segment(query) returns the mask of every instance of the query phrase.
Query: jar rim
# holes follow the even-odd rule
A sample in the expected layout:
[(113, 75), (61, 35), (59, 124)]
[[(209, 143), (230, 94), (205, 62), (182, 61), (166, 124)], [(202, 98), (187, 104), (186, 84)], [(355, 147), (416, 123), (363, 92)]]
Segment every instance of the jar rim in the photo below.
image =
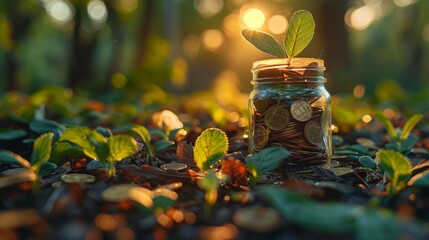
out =
[(255, 61), (252, 66), (252, 72), (256, 70), (260, 70), (266, 68), (276, 67), (281, 66), (287, 68), (294, 68), (292, 69), (301, 68), (317, 68), (323, 70), (325, 69), (324, 64), (324, 60), (316, 58), (290, 58), (292, 59), (286, 58), (274, 58), (270, 59), (266, 59), (264, 60)]

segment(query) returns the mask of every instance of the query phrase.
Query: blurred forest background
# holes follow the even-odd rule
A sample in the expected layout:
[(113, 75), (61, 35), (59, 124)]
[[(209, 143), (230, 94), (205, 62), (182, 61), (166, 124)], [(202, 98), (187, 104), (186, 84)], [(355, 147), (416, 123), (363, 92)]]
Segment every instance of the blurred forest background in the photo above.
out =
[(150, 98), (162, 98), (168, 93), (184, 96), (206, 91), (218, 91), (218, 99), (236, 101), (245, 104), (247, 95), (251, 91), (250, 70), (253, 61), (269, 58), (246, 43), (240, 35), (240, 30), (245, 27), (268, 31), (281, 42), (292, 12), (303, 8), (313, 13), (316, 24), (315, 37), (310, 45), (300, 56), (323, 58), (327, 67), (328, 89), (332, 94), (350, 93), (357, 99), (368, 96), (378, 101), (402, 100), (406, 97), (420, 99), (416, 102), (427, 111), (429, 91), (429, 1), (421, 0), (167, 0), (2, 0), (0, 6), (0, 94), (12, 89), (30, 93), (47, 86), (60, 86), (95, 94), (117, 92), (130, 96), (146, 93), (147, 103), (151, 102)]

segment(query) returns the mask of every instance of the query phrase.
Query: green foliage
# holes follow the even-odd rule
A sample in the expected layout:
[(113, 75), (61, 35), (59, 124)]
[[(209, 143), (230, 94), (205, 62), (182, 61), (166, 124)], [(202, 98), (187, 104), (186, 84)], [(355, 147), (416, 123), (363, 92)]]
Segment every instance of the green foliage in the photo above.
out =
[(16, 130), (0, 129), (0, 140), (11, 140), (18, 139), (27, 135), (26, 131), (20, 130)]
[(108, 137), (107, 143), (109, 151), (109, 153), (107, 157), (107, 161), (109, 162), (113, 162), (120, 161), (125, 158), (130, 156), (136, 152), (137, 150), (137, 144), (133, 138), (129, 136), (125, 135), (116, 135), (109, 138)]
[(113, 164), (117, 161), (121, 161), (122, 159), (130, 156), (137, 151), (137, 143), (131, 136), (125, 135), (116, 135), (106, 139), (103, 135), (96, 131), (85, 127), (72, 127), (65, 130), (59, 141), (67, 141), (81, 147), (86, 156), (97, 160), (104, 164), (109, 162), (108, 174), (111, 176), (115, 174), (115, 168)]
[(410, 179), (412, 172), (412, 165), (408, 158), (400, 153), (393, 150), (386, 149), (382, 149), (376, 152), (376, 159), (378, 163), (379, 168), (383, 170), (387, 175), (390, 181), (390, 193), (394, 193), (398, 191), (404, 187), (406, 182)]
[(37, 173), (40, 167), (45, 163), (49, 161), (52, 149), (52, 142), (54, 135), (53, 133), (45, 133), (43, 134), (37, 138), (33, 145), (33, 152), (31, 160), (31, 163), (34, 171)]
[(365, 207), (352, 204), (340, 203), (322, 203), (309, 199), (290, 190), (271, 187), (258, 188), (260, 195), (267, 198), (271, 203), (287, 220), (292, 222), (307, 230), (320, 233), (327, 233), (331, 234), (340, 233), (353, 233), (359, 240), (382, 239), (395, 239), (405, 233), (407, 230), (406, 226), (396, 218), (395, 214), (388, 210), (375, 207)]
[(54, 139), (58, 139), (59, 137), (66, 128), (61, 124), (55, 121), (51, 120), (33, 120), (30, 124), (29, 126), (32, 131), (39, 134), (50, 132), (53, 132), (55, 135)]
[(269, 147), (256, 154), (248, 156), (245, 160), (249, 170), (254, 179), (261, 175), (271, 171), (275, 169), (280, 165), (283, 160), (289, 156), (289, 152), (285, 148), (275, 146), (277, 147)]
[(404, 140), (408, 139), (412, 131), (415, 127), (423, 118), (423, 114), (415, 114), (406, 122), (401, 132), (401, 134), (399, 138), (400, 140)]
[(359, 163), (364, 167), (369, 169), (374, 170), (376, 169), (377, 165), (376, 161), (372, 158), (368, 156), (361, 156), (359, 159)]
[(30, 168), (31, 166), (31, 164), (25, 159), (21, 156), (15, 153), (5, 150), (0, 150), (0, 163), (6, 165), (19, 166), (19, 165), (25, 168)]
[(285, 51), (284, 50), (280, 43), (271, 35), (267, 33), (260, 31), (247, 29), (243, 29), (241, 33), (244, 38), (257, 49), (263, 52), (273, 56), (282, 58), (286, 57)]
[(260, 31), (255, 30), (243, 29), (241, 33), (245, 39), (259, 50), (270, 55), (281, 58), (287, 57), (292, 58), (296, 56), (306, 48), (311, 41), (314, 35), (315, 25), (313, 17), (310, 12), (303, 10), (299, 10), (293, 14), (289, 22), (289, 26), (285, 36), (283, 46), (272, 36), (270, 34)]
[(210, 206), (211, 206), (216, 203), (217, 198), (218, 194), (218, 189), (220, 185), (221, 181), (216, 174), (217, 173), (211, 172), (206, 173), (202, 178), (198, 179), (197, 183), (199, 187), (205, 191), (205, 197), (206, 203)]
[(197, 138), (194, 149), (194, 155), (195, 161), (198, 167), (202, 170), (207, 170), (225, 155), (228, 149), (228, 139), (226, 135), (221, 129), (214, 128), (207, 129)]
[(405, 124), (403, 128), (396, 131), (391, 121), (381, 113), (377, 113), (376, 115), (379, 120), (385, 127), (389, 136), (389, 142), (386, 146), (386, 148), (392, 149), (405, 154), (408, 153), (418, 140), (417, 137), (412, 134), (412, 131), (415, 127), (423, 118), (423, 114), (416, 114), (409, 118)]
[(161, 139), (161, 140), (156, 141), (153, 147), (154, 147), (154, 151), (157, 153), (175, 144), (174, 143), (174, 142), (169, 141)]
[(306, 48), (313, 38), (315, 29), (315, 25), (313, 17), (311, 13), (307, 11), (303, 10), (298, 10), (300, 11), (295, 12), (291, 18), (289, 22), (289, 26), (284, 40), (284, 44), (286, 53), (289, 58), (292, 58), (296, 56)]
[(54, 163), (58, 165), (62, 165), (63, 163), (67, 161), (67, 157), (71, 157), (79, 159), (80, 158), (84, 158), (85, 156), (84, 152), (83, 152), (82, 148), (73, 145), (68, 142), (56, 142), (54, 145), (51, 156), (50, 162)]

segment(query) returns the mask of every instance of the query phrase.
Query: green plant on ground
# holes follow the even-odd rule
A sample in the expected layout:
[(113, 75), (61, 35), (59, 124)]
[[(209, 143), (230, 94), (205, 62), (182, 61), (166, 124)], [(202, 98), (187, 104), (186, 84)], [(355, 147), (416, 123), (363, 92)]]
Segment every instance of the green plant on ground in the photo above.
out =
[(81, 147), (86, 156), (99, 161), (103, 164), (108, 164), (108, 168), (107, 172), (109, 176), (114, 176), (116, 173), (116, 168), (114, 164), (119, 161), (134, 154), (137, 150), (137, 142), (130, 135), (115, 135), (107, 138), (95, 130), (84, 127), (72, 127), (66, 129), (59, 140), (61, 142), (69, 142)]

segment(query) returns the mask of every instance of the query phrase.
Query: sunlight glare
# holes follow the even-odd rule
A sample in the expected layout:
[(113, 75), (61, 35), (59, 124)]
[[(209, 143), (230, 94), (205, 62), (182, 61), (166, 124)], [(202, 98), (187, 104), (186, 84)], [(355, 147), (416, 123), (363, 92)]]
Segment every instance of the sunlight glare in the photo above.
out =
[(268, 28), (272, 33), (277, 34), (281, 34), (285, 32), (287, 28), (288, 24), (288, 22), (286, 18), (284, 16), (280, 15), (273, 15), (268, 21)]
[(194, 6), (197, 11), (204, 17), (211, 17), (217, 14), (223, 9), (224, 5), (224, 4), (223, 0), (194, 0)]
[(257, 29), (263, 26), (263, 25), (265, 21), (265, 17), (264, 13), (260, 10), (255, 8), (248, 8), (244, 13), (243, 17), (243, 21), (246, 26), (251, 29)]
[(72, 7), (69, 3), (62, 0), (55, 0), (48, 2), (46, 5), (46, 9), (49, 16), (59, 23), (66, 23), (72, 20), (73, 15), (73, 11)]
[(359, 31), (367, 29), (372, 22), (376, 19), (376, 14), (375, 10), (371, 7), (366, 5), (366, 6), (361, 7), (356, 9), (352, 9), (348, 10), (345, 16), (345, 21), (348, 26), (355, 30), (359, 30)]
[(399, 7), (406, 7), (413, 4), (417, 2), (417, 0), (393, 0), (394, 3)]
[(107, 20), (108, 14), (106, 6), (103, 1), (99, 0), (94, 0), (90, 1), (87, 7), (87, 11), (90, 18), (96, 22), (104, 22)]
[(205, 47), (208, 49), (213, 51), (219, 49), (222, 45), (224, 41), (224, 36), (221, 31), (214, 29), (210, 29), (205, 31), (202, 33), (202, 41)]

